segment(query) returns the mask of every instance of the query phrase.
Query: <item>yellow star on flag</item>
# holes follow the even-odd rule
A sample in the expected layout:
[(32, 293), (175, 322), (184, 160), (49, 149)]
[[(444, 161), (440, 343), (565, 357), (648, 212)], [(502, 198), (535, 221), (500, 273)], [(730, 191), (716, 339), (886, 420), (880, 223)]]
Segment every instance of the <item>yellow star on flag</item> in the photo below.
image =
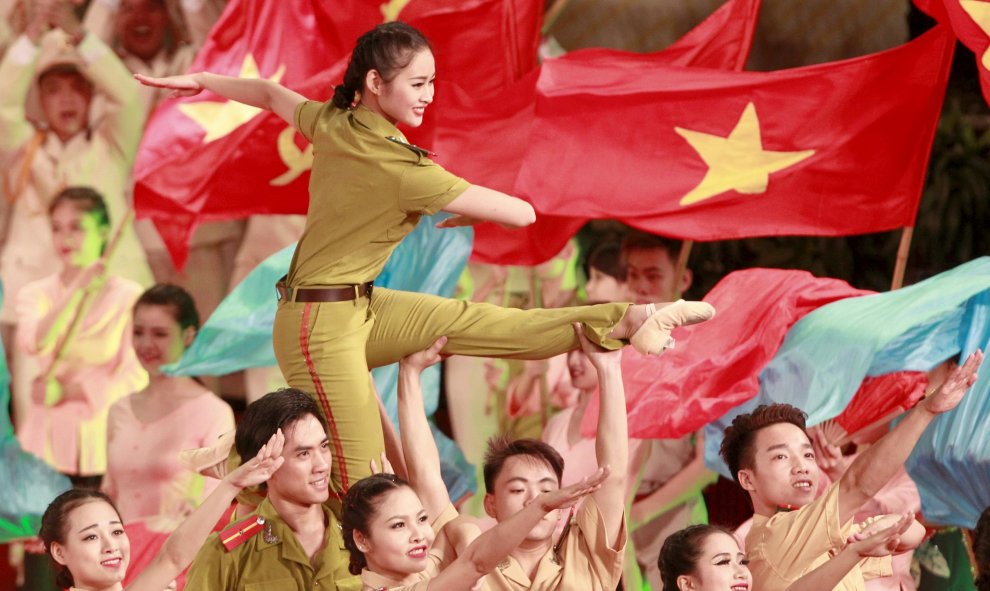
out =
[[(981, 1), (971, 0), (960, 0), (960, 5), (965, 11), (987, 36), (990, 37), (990, 3)], [(981, 56), (981, 63), (984, 68), (990, 70), (990, 46)]]
[(693, 147), (708, 167), (708, 171), (699, 184), (681, 198), (679, 205), (689, 205), (731, 190), (746, 194), (758, 194), (766, 191), (770, 174), (794, 165), (814, 154), (815, 150), (788, 152), (763, 150), (759, 122), (754, 104), (749, 102), (739, 120), (727, 137), (676, 127), (675, 131)]
[[(204, 101), (193, 103), (187, 103), (179, 105), (179, 110), (190, 118), (206, 131), (202, 143), (208, 143), (226, 136), (256, 116), (262, 109), (233, 101)], [(244, 59), (241, 70), (238, 76), (242, 78), (259, 79), (261, 76), (256, 62), (252, 55), (248, 54)], [(279, 82), (286, 69), (283, 64), (269, 80)]]
[(403, 9), (411, 0), (389, 0), (389, 1), (380, 5), (380, 10), (383, 16), (384, 22), (396, 21), (400, 13)]

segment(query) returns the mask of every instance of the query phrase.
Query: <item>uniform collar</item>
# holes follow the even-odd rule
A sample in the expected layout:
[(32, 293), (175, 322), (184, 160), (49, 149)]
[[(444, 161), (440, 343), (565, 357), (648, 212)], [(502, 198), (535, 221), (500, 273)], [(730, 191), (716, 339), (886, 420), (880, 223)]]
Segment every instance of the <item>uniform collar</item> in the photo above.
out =
[(525, 588), (533, 587), (535, 581), (543, 581), (554, 580), (562, 569), (562, 565), (557, 563), (553, 557), (553, 546), (551, 545), (540, 559), (536, 571), (535, 578), (532, 582), (514, 557), (510, 556), (497, 565), (497, 569), (503, 577)]
[(395, 136), (404, 140), (405, 136), (398, 130), (396, 126), (388, 122), (385, 118), (369, 109), (363, 105), (359, 105), (349, 113), (353, 121), (366, 128), (376, 135), (382, 137)]
[(314, 564), (311, 562), (290, 528), (279, 515), (267, 496), (258, 507), (257, 514), (266, 520), (264, 528), (260, 534), (261, 540), (256, 546), (256, 551), (262, 551), (276, 547), (280, 548), (280, 558), (284, 561), (290, 561), (305, 565), (318, 571), (317, 575), (318, 579), (324, 571), (330, 572), (338, 560), (341, 549), (338, 523), (333, 514), (325, 505), (321, 505), (326, 524), (323, 548)]

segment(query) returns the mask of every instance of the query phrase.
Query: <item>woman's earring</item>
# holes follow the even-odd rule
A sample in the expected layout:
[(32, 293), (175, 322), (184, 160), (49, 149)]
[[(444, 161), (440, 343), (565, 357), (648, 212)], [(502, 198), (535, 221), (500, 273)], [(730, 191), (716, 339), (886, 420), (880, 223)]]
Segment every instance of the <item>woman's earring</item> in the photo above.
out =
[(361, 100), (361, 91), (356, 91), (353, 99), (350, 106), (352, 110), (353, 109), (357, 107)]

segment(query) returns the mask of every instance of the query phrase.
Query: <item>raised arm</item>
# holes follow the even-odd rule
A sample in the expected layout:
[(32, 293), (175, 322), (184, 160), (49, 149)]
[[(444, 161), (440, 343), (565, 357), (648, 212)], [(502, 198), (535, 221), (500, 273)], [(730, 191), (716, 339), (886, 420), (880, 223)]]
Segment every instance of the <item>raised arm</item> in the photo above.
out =
[(455, 227), (475, 224), (479, 222), (488, 221), (515, 228), (527, 226), (535, 222), (535, 212), (531, 205), (521, 199), (490, 189), (476, 185), (472, 185), (442, 210), (456, 215), (441, 222), (437, 227)]
[(594, 474), (573, 485), (544, 493), (537, 497), (522, 510), (485, 532), (475, 539), (457, 559), (430, 581), (427, 590), (469, 589), (482, 577), (490, 572), (512, 552), (526, 537), (535, 526), (551, 511), (571, 507), (587, 494), (593, 494), (609, 476), (608, 467), (602, 467)]
[(226, 476), (221, 483), (200, 506), (193, 511), (167, 539), (163, 547), (148, 566), (126, 587), (126, 591), (161, 591), (190, 564), (211, 532), (214, 526), (242, 489), (265, 482), (278, 470), (284, 460), (281, 454), (285, 436), (279, 429), (260, 450), (256, 456)]
[(307, 99), (303, 96), (273, 81), (261, 79), (248, 79), (202, 72), (161, 78), (149, 77), (138, 74), (133, 75), (140, 82), (148, 86), (173, 90), (173, 96), (193, 96), (205, 89), (231, 100), (273, 112), (290, 125), (295, 126), (294, 115), (296, 107)]
[(887, 434), (856, 458), (839, 481), (839, 500), (840, 522), (845, 523), (854, 517), (855, 512), (889, 482), (903, 465), (923, 432), (935, 417), (955, 408), (976, 379), (978, 369), (983, 359), (983, 351), (977, 350), (959, 367), (955, 368), (944, 383), (934, 394), (923, 400), (913, 409)]
[(823, 589), (832, 589), (838, 586), (843, 578), (862, 560), (866, 558), (888, 556), (897, 552), (901, 537), (909, 528), (913, 520), (909, 513), (893, 518), (885, 528), (852, 536), (845, 547), (836, 555), (817, 568), (790, 585), (786, 591), (819, 591)]
[(611, 473), (599, 489), (592, 494), (603, 517), (609, 547), (616, 548), (619, 544), (619, 535), (624, 517), (625, 497), (628, 468), (628, 434), (624, 388), (621, 371), (621, 350), (607, 351), (591, 343), (584, 335), (580, 326), (575, 324), (575, 329), (584, 352), (595, 367), (599, 377), (600, 405), (596, 446), (596, 455), (599, 467), (611, 467)]
[(440, 351), (447, 342), (446, 337), (442, 337), (427, 349), (405, 357), (400, 361), (398, 383), (398, 416), (402, 449), (410, 451), (404, 456), (410, 484), (421, 500), (431, 520), (436, 518), (450, 503), (448, 492), (442, 479), (439, 453), (426, 417), (420, 376), (423, 370), (441, 360)]

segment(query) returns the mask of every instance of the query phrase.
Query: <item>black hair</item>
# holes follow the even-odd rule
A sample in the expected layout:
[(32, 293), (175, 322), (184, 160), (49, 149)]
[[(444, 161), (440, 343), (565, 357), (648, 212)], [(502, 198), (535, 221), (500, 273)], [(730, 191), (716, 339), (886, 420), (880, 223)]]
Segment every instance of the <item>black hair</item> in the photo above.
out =
[(297, 389), (283, 388), (265, 395), (248, 406), (237, 426), (235, 437), (235, 447), (243, 463), (255, 457), (258, 452), (279, 429), (284, 430), (297, 421), (311, 415), (317, 419), (325, 431), (329, 433), (326, 421), (313, 397)]
[(677, 258), (679, 257), (682, 245), (681, 241), (659, 236), (636, 230), (633, 230), (628, 233), (622, 241), (621, 250), (623, 262), (627, 259), (629, 252), (633, 250), (661, 250), (665, 251), (672, 262), (676, 262)]
[(79, 211), (85, 214), (94, 214), (101, 227), (110, 228), (110, 217), (106, 203), (101, 194), (91, 187), (79, 186), (73, 186), (64, 189), (54, 196), (49, 206), (49, 216), (59, 207), (66, 203), (72, 204)]
[(753, 412), (742, 414), (734, 418), (730, 426), (724, 430), (724, 437), (720, 447), (720, 456), (727, 465), (733, 478), (738, 482), (738, 472), (742, 469), (753, 469), (755, 462), (755, 443), (757, 433), (764, 428), (781, 423), (789, 423), (799, 428), (807, 435), (805, 413), (792, 405), (778, 403), (758, 406)]
[(181, 329), (192, 327), (197, 330), (200, 325), (200, 318), (194, 302), (190, 294), (181, 287), (170, 284), (156, 284), (144, 292), (135, 303), (133, 307), (135, 311), (142, 306), (160, 306), (168, 308)]
[(704, 542), (711, 534), (722, 533), (732, 536), (731, 532), (720, 526), (705, 524), (700, 524), (687, 527), (676, 532), (667, 537), (663, 544), (658, 557), (658, 565), (662, 582), (662, 591), (678, 591), (677, 580), (679, 576), (693, 574), (696, 570), (701, 555)]
[(119, 516), (119, 512), (111, 499), (104, 493), (94, 489), (82, 488), (75, 488), (62, 493), (51, 502), (43, 514), (39, 533), (39, 537), (43, 542), (51, 564), (56, 574), (56, 584), (63, 589), (69, 588), (74, 586), (73, 576), (67, 567), (55, 561), (52, 552), (52, 543), (65, 544), (69, 514), (78, 507), (93, 502), (102, 501), (110, 505)]
[(350, 109), (358, 92), (363, 89), (366, 76), (369, 71), (376, 70), (385, 82), (390, 81), (397, 72), (408, 65), (416, 53), (424, 49), (432, 50), (428, 41), (422, 33), (405, 23), (395, 21), (381, 24), (359, 37), (348, 64), (342, 83), (334, 88), (333, 103), (337, 108)]
[(515, 456), (527, 456), (550, 467), (555, 474), (559, 485), (561, 481), (564, 467), (564, 461), (560, 454), (550, 445), (542, 441), (528, 438), (513, 440), (504, 436), (497, 436), (488, 440), (483, 469), (484, 479), (486, 490), (489, 494), (494, 493), (495, 481), (508, 458)]
[(625, 282), (627, 278), (627, 270), (623, 260), (621, 248), (619, 244), (614, 242), (606, 242), (597, 245), (591, 249), (585, 260), (585, 275), (590, 278), (592, 268), (615, 279), (620, 282)]
[(392, 491), (404, 487), (410, 487), (408, 483), (393, 474), (379, 473), (362, 479), (354, 483), (349, 489), (342, 500), (341, 519), (342, 534), (345, 546), (350, 553), (349, 572), (358, 576), (367, 565), (367, 561), (354, 540), (354, 532), (358, 531), (368, 536), (370, 523), (377, 513), (382, 497)]

